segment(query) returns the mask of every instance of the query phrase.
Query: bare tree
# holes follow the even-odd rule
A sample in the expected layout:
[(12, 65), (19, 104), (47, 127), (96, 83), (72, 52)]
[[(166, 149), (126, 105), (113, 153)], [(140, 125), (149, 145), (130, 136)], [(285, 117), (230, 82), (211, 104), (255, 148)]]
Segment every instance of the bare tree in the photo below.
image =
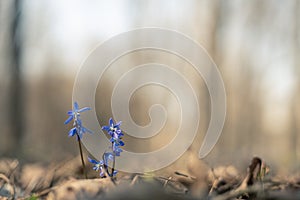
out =
[(23, 113), (22, 102), (22, 93), (21, 70), (21, 53), (22, 48), (21, 25), (21, 0), (14, 0), (13, 4), (12, 13), (12, 22), (10, 32), (10, 39), (11, 61), (10, 66), (11, 74), (10, 95), (9, 99), (10, 105), (9, 104), (10, 110), (10, 123), (11, 129), (12, 143), (8, 150), (9, 154), (18, 153), (20, 152), (21, 145), (22, 139), (23, 123), (22, 118)]
[(298, 123), (300, 111), (299, 103), (300, 97), (299, 93), (300, 85), (300, 61), (299, 57), (300, 47), (299, 48), (300, 42), (300, 33), (299, 29), (300, 21), (299, 19), (300, 15), (299, 16), (300, 8), (300, 2), (296, 0), (295, 2), (294, 11), (294, 31), (291, 45), (293, 49), (294, 65), (294, 71), (296, 75), (298, 75), (296, 79), (296, 84), (294, 90), (294, 94), (291, 101), (290, 108), (291, 108), (290, 113), (291, 115), (290, 120), (290, 136), (291, 158), (296, 166), (293, 167), (298, 167), (299, 163), (299, 159), (300, 155), (298, 145), (299, 135), (298, 137), (299, 131), (299, 125)]

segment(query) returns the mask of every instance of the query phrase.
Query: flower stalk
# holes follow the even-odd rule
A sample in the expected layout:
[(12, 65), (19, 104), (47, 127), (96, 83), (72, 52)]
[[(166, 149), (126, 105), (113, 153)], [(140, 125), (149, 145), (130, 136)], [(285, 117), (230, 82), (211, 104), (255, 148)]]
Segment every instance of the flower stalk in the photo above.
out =
[[(116, 158), (116, 156), (120, 156), (120, 154), (123, 150), (119, 146), (124, 146), (124, 142), (121, 140), (123, 135), (123, 134), (120, 128), (121, 122), (119, 122), (115, 124), (112, 118), (109, 121), (109, 126), (103, 126), (102, 129), (103, 130), (107, 131), (110, 136), (111, 136), (110, 140), (111, 144), (111, 151), (107, 152), (105, 152), (102, 156), (102, 160), (99, 161), (95, 160), (89, 158), (89, 161), (95, 165), (93, 169), (97, 171), (100, 170), (100, 177), (104, 178), (105, 177), (105, 173), (110, 177), (113, 182), (115, 181), (115, 177), (117, 173), (117, 170), (115, 170)], [(113, 162), (112, 163), (111, 170), (109, 170), (109, 161)]]
[(77, 140), (78, 142), (81, 159), (82, 165), (83, 173), (86, 179), (87, 179), (87, 175), (86, 171), (85, 164), (83, 157), (83, 153), (81, 141), (82, 138), (84, 133), (88, 132), (89, 133), (93, 133), (92, 131), (84, 127), (80, 118), (80, 113), (91, 109), (88, 107), (86, 107), (79, 109), (79, 106), (77, 102), (74, 102), (74, 105), (73, 110), (68, 111), (67, 113), (69, 117), (64, 123), (64, 124), (68, 124), (69, 122), (73, 120), (73, 127), (69, 132), (69, 137), (71, 137), (75, 135), (77, 136)]
[(81, 140), (78, 134), (77, 133), (77, 137), (79, 148), (81, 159), (82, 165), (83, 173), (86, 179), (88, 178), (87, 175), (85, 164), (83, 156), (82, 145), (81, 144)]

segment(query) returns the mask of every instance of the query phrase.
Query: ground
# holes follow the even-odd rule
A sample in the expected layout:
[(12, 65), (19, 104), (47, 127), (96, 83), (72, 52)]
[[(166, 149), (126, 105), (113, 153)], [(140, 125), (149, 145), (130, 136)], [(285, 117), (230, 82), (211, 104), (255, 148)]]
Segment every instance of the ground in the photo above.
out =
[(56, 199), (159, 199), (210, 199), (214, 200), (237, 199), (300, 199), (300, 176), (299, 174), (282, 177), (268, 173), (269, 167), (260, 158), (256, 157), (252, 159), (247, 169), (243, 172), (238, 172), (234, 166), (220, 166), (213, 169), (211, 167), (200, 176), (193, 174), (189, 174), (193, 171), (184, 172), (176, 169), (172, 172), (166, 173), (162, 172), (158, 173), (134, 174), (119, 173), (115, 180), (111, 180), (111, 178), (97, 178), (97, 173), (92, 171), (90, 166), (88, 166), (88, 179), (83, 178), (79, 157), (65, 161), (52, 164), (28, 163), (22, 164), (16, 159), (0, 159), (0, 199), (26, 199), (30, 200), (41, 199), (45, 199), (49, 200)]

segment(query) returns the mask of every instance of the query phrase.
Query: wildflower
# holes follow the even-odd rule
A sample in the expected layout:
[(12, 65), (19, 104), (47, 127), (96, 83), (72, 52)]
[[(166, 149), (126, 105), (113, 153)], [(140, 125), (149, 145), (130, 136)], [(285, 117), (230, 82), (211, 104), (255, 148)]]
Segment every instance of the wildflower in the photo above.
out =
[(69, 117), (64, 123), (64, 124), (68, 124), (70, 121), (74, 119), (74, 124), (72, 125), (75, 125), (75, 122), (78, 121), (81, 123), (81, 121), (79, 117), (80, 117), (80, 113), (91, 109), (88, 107), (86, 107), (79, 109), (79, 106), (77, 102), (74, 102), (74, 109), (67, 112), (67, 113), (69, 116)]
[(97, 171), (101, 171), (100, 172), (99, 174), (101, 178), (105, 177), (104, 165), (104, 161), (102, 160), (98, 161), (90, 158), (88, 157), (89, 162), (93, 164), (94, 164), (93, 170)]
[(103, 156), (104, 163), (107, 167), (109, 160), (113, 161), (114, 156), (113, 155), (111, 152), (105, 152)]
[[(115, 154), (115, 156), (120, 156), (120, 153), (124, 151), (119, 147), (122, 146), (116, 143), (113, 143), (112, 145), (112, 149)], [(124, 144), (123, 142), (123, 144), (122, 147)]]
[(89, 133), (93, 133), (92, 131), (87, 128), (86, 129), (83, 125), (82, 127), (82, 122), (80, 118), (80, 113), (91, 109), (88, 107), (86, 107), (79, 109), (78, 103), (76, 101), (74, 104), (74, 109), (67, 112), (67, 113), (69, 116), (69, 117), (64, 123), (64, 124), (68, 124), (71, 120), (74, 120), (73, 126), (74, 126), (69, 132), (69, 137), (74, 136), (76, 133), (78, 137), (77, 139), (82, 139), (83, 134), (87, 132)]
[(123, 136), (123, 134), (120, 128), (121, 123), (122, 123), (121, 121), (116, 124), (114, 122), (112, 118), (110, 118), (109, 123), (111, 125), (107, 126), (103, 126), (102, 129), (103, 130), (109, 131), (108, 132), (108, 134), (112, 137), (119, 137)]
[(69, 122), (73, 120), (73, 129), (72, 127), (68, 134), (70, 138), (71, 137), (77, 134), (77, 140), (79, 145), (79, 149), (81, 158), (82, 165), (84, 174), (85, 174), (85, 178), (87, 178), (86, 170), (85, 169), (85, 165), (83, 157), (82, 147), (81, 145), (81, 141), (83, 134), (87, 132), (92, 133), (93, 133), (92, 131), (84, 127), (80, 118), (80, 113), (91, 109), (88, 107), (86, 107), (79, 109), (79, 106), (77, 102), (74, 102), (73, 110), (68, 111), (67, 113), (69, 117), (68, 118), (64, 123), (64, 124), (68, 124)]
[(106, 167), (109, 160), (112, 160), (113, 164), (112, 165), (112, 169), (110, 174), (108, 171), (107, 169), (108, 174), (110, 177), (114, 177), (117, 173), (118, 172), (114, 169), (115, 165), (115, 158), (116, 156), (120, 156), (120, 154), (123, 150), (119, 147), (124, 146), (124, 142), (122, 141), (122, 137), (124, 134), (123, 135), (121, 128), (120, 130), (121, 121), (116, 123), (114, 122), (112, 118), (110, 118), (109, 122), (109, 126), (103, 126), (102, 129), (103, 130), (107, 131), (110, 136), (111, 136), (110, 140), (111, 144), (112, 144), (110, 148), (111, 148), (112, 152), (105, 153), (103, 157), (104, 157), (105, 165)]

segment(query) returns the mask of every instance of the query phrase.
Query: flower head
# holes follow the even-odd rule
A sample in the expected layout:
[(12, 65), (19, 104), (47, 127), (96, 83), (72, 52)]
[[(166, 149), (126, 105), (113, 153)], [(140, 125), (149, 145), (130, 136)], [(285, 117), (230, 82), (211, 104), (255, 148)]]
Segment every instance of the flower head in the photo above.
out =
[(111, 136), (110, 141), (112, 143), (112, 147), (111, 147), (113, 152), (114, 152), (116, 156), (120, 156), (120, 154), (123, 150), (119, 147), (122, 146), (124, 146), (124, 142), (121, 140), (123, 135), (122, 130), (121, 132), (120, 126), (122, 122), (115, 123), (111, 117), (109, 121), (109, 126), (103, 126), (102, 129), (107, 131), (110, 136)]
[(73, 110), (68, 111), (67, 113), (69, 116), (69, 117), (64, 123), (64, 124), (68, 124), (70, 121), (74, 119), (74, 124), (76, 121), (80, 121), (81, 123), (81, 119), (78, 117), (80, 117), (80, 113), (91, 109), (92, 108), (86, 107), (79, 109), (79, 106), (77, 102), (74, 102), (74, 106)]
[[(120, 156), (120, 153), (124, 151), (119, 147), (122, 146), (116, 143), (114, 143), (113, 142), (112, 149), (116, 156)], [(123, 144), (122, 147), (124, 144), (123, 142)]]
[(114, 157), (112, 153), (110, 152), (105, 152), (103, 156), (104, 164), (107, 165), (108, 165), (109, 160), (113, 161)]
[(81, 125), (77, 125), (77, 126), (72, 128), (69, 132), (68, 136), (71, 137), (75, 135), (76, 134), (78, 135), (81, 140), (83, 135), (83, 134), (88, 132), (88, 133), (92, 134), (93, 132), (87, 128), (86, 128)]
[(123, 136), (123, 134), (120, 128), (121, 123), (122, 123), (121, 121), (115, 124), (115, 123), (111, 117), (109, 121), (109, 126), (104, 126), (103, 125), (102, 130), (106, 130), (111, 137), (117, 137), (115, 138)]
[(100, 177), (102, 177), (102, 179), (105, 175), (104, 167), (103, 164), (104, 166), (104, 161), (102, 160), (98, 161), (90, 158), (88, 157), (89, 162), (93, 164), (94, 164), (93, 170), (98, 171), (100, 171)]
[(81, 140), (83, 134), (87, 132), (89, 133), (93, 133), (92, 131), (84, 127), (83, 128), (82, 122), (80, 118), (80, 113), (91, 109), (88, 107), (86, 107), (79, 109), (79, 106), (77, 102), (74, 102), (74, 106), (73, 110), (68, 111), (67, 113), (69, 116), (69, 117), (64, 123), (64, 124), (68, 124), (71, 120), (74, 120), (73, 126), (74, 126), (69, 132), (69, 137), (74, 136), (76, 133)]
[(122, 138), (123, 134), (121, 128), (120, 130), (121, 121), (116, 123), (114, 122), (112, 118), (110, 118), (109, 121), (109, 125), (107, 126), (103, 126), (102, 129), (103, 130), (107, 131), (110, 136), (111, 136), (110, 140), (111, 144), (111, 152), (107, 152), (103, 154), (104, 165), (105, 167), (108, 166), (108, 163), (110, 159), (113, 163), (112, 170), (110, 174), (108, 171), (108, 175), (112, 177), (114, 177), (117, 173), (118, 172), (114, 169), (115, 163), (115, 158), (116, 156), (120, 156), (120, 154), (123, 150), (119, 147), (124, 146), (124, 141), (123, 143)]

